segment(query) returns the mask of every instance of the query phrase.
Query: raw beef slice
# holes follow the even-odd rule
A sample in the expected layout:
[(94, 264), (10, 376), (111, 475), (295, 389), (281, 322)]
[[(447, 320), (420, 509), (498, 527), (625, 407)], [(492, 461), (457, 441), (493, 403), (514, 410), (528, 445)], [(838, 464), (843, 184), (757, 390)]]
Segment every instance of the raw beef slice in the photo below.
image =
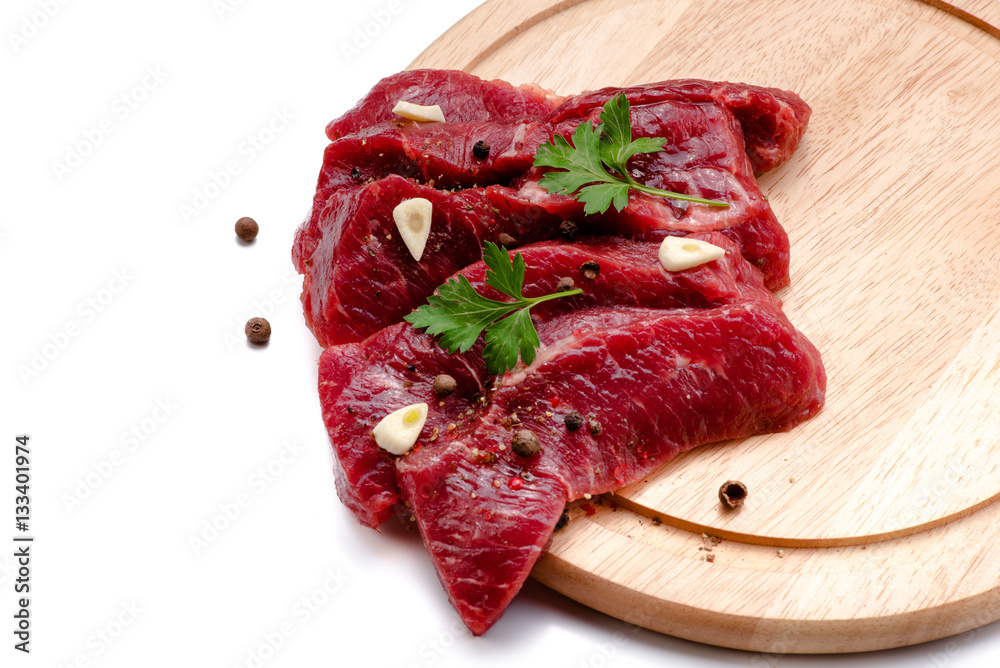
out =
[[(728, 240), (716, 234), (707, 238), (730, 249), (724, 260), (671, 276), (657, 295), (655, 246), (624, 241), (600, 260), (606, 282), (595, 284), (574, 311), (545, 313), (538, 326), (543, 345), (533, 366), (508, 372), (490, 392), (478, 347), (464, 355), (447, 355), (429, 338), (402, 324), (386, 329), (362, 343), (330, 348), (321, 358), (320, 390), (324, 414), (339, 465), (338, 492), (363, 523), (374, 525), (386, 519), (398, 505), (400, 484), (407, 511), (415, 516), (445, 588), (471, 631), (481, 634), (499, 617), (539, 555), (567, 499), (616, 489), (639, 478), (680, 451), (706, 442), (790, 427), (820, 409), (825, 379), (816, 350), (785, 320), (778, 303)], [(394, 458), (376, 447), (369, 431), (388, 411), (423, 400), (433, 406), (416, 450), (404, 458)], [(536, 432), (546, 449), (526, 462), (509, 452), (511, 415), (544, 415), (547, 410), (554, 417)], [(535, 261), (547, 253), (557, 267), (571, 266), (587, 255), (586, 244), (539, 244)], [(601, 433), (595, 437), (586, 428), (569, 435), (561, 425), (566, 413), (575, 409), (600, 421)], [(458, 379), (458, 390), (439, 405), (430, 388), (437, 373), (448, 373)], [(596, 307), (602, 300), (630, 304), (698, 303), (683, 308)], [(543, 271), (528, 277), (527, 295), (545, 281)], [(470, 281), (482, 275), (470, 267)]]
[[(381, 177), (392, 169), (426, 179), (428, 169), (437, 169), (427, 155), (455, 150), (452, 160), (481, 161), (472, 156), (467, 124), (431, 124), (411, 137), (391, 130), (397, 142), (420, 141), (404, 151), (391, 152), (386, 146), (388, 133), (361, 133), (330, 144), (324, 166), (327, 184), (340, 184), (330, 197), (318, 191), (313, 207), (325, 202), (299, 230), (293, 255), (300, 271), (307, 276), (303, 296), (307, 320), (322, 346), (357, 341), (397, 321), (425, 301), (445, 277), (479, 256), (483, 242), (504, 231), (522, 243), (558, 236), (561, 221), (574, 220), (584, 232), (656, 239), (668, 234), (721, 230), (739, 244), (745, 257), (764, 274), (767, 287), (775, 290), (788, 284), (788, 239), (755, 182), (739, 122), (726, 108), (712, 101), (690, 102), (658, 98), (632, 108), (633, 136), (664, 136), (667, 149), (656, 154), (635, 156), (629, 163), (635, 177), (656, 187), (728, 202), (728, 208), (684, 203), (632, 192), (626, 209), (585, 217), (582, 204), (571, 196), (550, 194), (537, 185), (543, 170), (531, 169), (513, 189), (497, 185), (453, 194), (425, 195), (433, 202), (447, 203), (445, 211), (436, 211), (432, 232), (435, 239), (447, 238), (455, 215), (476, 229), (469, 238), (453, 237), (449, 246), (456, 249), (451, 264), (436, 258), (413, 260), (398, 242), (391, 243), (399, 252), (381, 253), (382, 239), (398, 239), (389, 208), (379, 207), (376, 215), (371, 214), (372, 192), (393, 203), (434, 190), (411, 184), (396, 176)], [(509, 161), (465, 170), (472, 180), (499, 173), (496, 164), (505, 164), (513, 172), (530, 165)], [(349, 270), (355, 288), (370, 283), (380, 291), (378, 300), (366, 289), (351, 290), (331, 277), (330, 266), (339, 266), (339, 276)], [(583, 120), (559, 121), (560, 134), (570, 135), (580, 122), (592, 122), (600, 107), (578, 107), (589, 114)], [(367, 142), (377, 154), (341, 152), (342, 146)], [(346, 171), (353, 159), (358, 177), (381, 178), (360, 188)], [(454, 178), (438, 176), (434, 186), (454, 183)], [(399, 278), (387, 286), (386, 274)], [(472, 209), (465, 215), (455, 203)], [(463, 138), (460, 146), (448, 137)], [(427, 137), (445, 137), (434, 143)]]
[[(375, 528), (395, 513), (415, 519), (445, 590), (468, 627), (478, 636), (499, 618), (544, 550), (566, 502), (588, 494), (610, 492), (641, 478), (681, 451), (713, 441), (790, 428), (821, 410), (826, 380), (818, 352), (782, 315), (780, 301), (769, 292), (788, 283), (788, 240), (753, 177), (786, 161), (801, 140), (811, 110), (795, 93), (738, 84), (683, 80), (593, 91), (563, 99), (535, 86), (514, 86), (450, 70), (403, 72), (380, 81), (354, 108), (326, 128), (331, 142), (325, 154), (310, 216), (297, 231), (292, 257), (305, 279), (302, 299), (308, 323), (325, 349), (320, 359), (319, 388), (324, 420), (334, 449), (337, 492), (361, 523)], [(503, 232), (516, 238), (527, 265), (524, 295), (550, 294), (559, 278), (570, 277), (584, 293), (541, 304), (531, 311), (541, 343), (534, 362), (493, 378), (484, 366), (481, 340), (466, 353), (447, 354), (434, 339), (398, 321), (457, 271), (486, 296), (503, 298), (485, 284), (482, 244)], [(586, 216), (573, 196), (549, 194), (537, 185), (545, 170), (532, 167), (536, 148), (555, 134), (569, 136), (581, 122), (596, 123), (603, 104), (620, 91), (630, 99), (633, 136), (665, 136), (665, 150), (629, 160), (630, 173), (649, 185), (731, 203), (723, 209), (632, 193), (625, 211)], [(413, 450), (400, 458), (379, 449), (370, 431), (388, 412), (418, 402), (429, 403), (428, 418)], [(390, 213), (397, 203), (415, 197), (430, 199), (435, 214), (425, 255), (415, 263), (400, 239)], [(690, 270), (666, 273), (655, 255), (665, 235), (689, 235), (725, 248), (724, 258)], [(415, 123), (391, 114), (397, 100), (442, 107), (447, 123)], [(543, 448), (524, 458), (512, 452), (511, 439), (518, 428), (532, 429)], [(443, 399), (433, 395), (433, 379), (441, 373), (455, 377), (458, 390)], [(563, 419), (573, 410), (587, 417), (585, 428), (569, 432)], [(563, 220), (575, 220), (578, 236), (571, 241), (556, 240)], [(596, 277), (580, 271), (589, 259), (602, 267)], [(491, 151), (472, 150), (480, 139)]]
[(549, 113), (564, 98), (533, 84), (515, 86), (503, 80), (487, 81), (458, 70), (424, 69), (405, 71), (382, 79), (350, 110), (327, 126), (326, 132), (329, 139), (335, 140), (364, 128), (399, 119), (392, 112), (393, 106), (401, 100), (424, 106), (439, 105), (447, 122), (515, 122), (526, 116), (539, 116)]
[[(703, 310), (590, 309), (550, 322), (549, 344), (541, 350), (534, 365), (503, 377), (484, 414), (475, 416), (474, 431), (426, 443), (396, 462), (402, 493), (417, 522), (444, 587), (465, 623), (475, 635), (483, 633), (499, 618), (543, 552), (565, 503), (588, 493), (604, 493), (637, 481), (678, 453), (704, 443), (790, 428), (821, 408), (825, 379), (817, 351), (791, 326), (772, 301), (760, 300)], [(541, 454), (521, 458), (510, 449), (512, 432), (522, 426), (533, 430), (542, 444)], [(568, 432), (562, 421), (573, 409), (601, 426)], [(527, 419), (547, 412), (554, 415), (540, 424)], [(523, 416), (524, 424), (512, 423), (511, 415)]]
[[(444, 405), (429, 414), (425, 432), (446, 434), (448, 424), (459, 423), (465, 410), (480, 411), (490, 377), (481, 356), (481, 343), (465, 354), (450, 355), (436, 344), (434, 339), (403, 323), (381, 330), (364, 341), (329, 347), (320, 358), (319, 388), (324, 421), (329, 432), (337, 466), (338, 495), (361, 523), (374, 528), (391, 517), (399, 497), (393, 457), (376, 446), (369, 431), (381, 418), (396, 407), (433, 400), (432, 387), (434, 376), (447, 373), (458, 381), (458, 391), (443, 400)], [(540, 323), (570, 311), (610, 305), (662, 308), (708, 308), (738, 301), (749, 291), (763, 290), (759, 275), (739, 257), (738, 248), (718, 233), (696, 236), (728, 250), (724, 259), (682, 272), (666, 272), (658, 262), (658, 244), (614, 238), (579, 239), (575, 244), (558, 241), (537, 243), (519, 249), (527, 264), (523, 294), (532, 297), (551, 293), (560, 277), (571, 277), (584, 294), (546, 302), (532, 309), (533, 320)], [(476, 290), (491, 298), (498, 299), (502, 296), (485, 286), (485, 264), (481, 261), (461, 270)], [(580, 265), (592, 259), (602, 268), (594, 279), (584, 278)]]

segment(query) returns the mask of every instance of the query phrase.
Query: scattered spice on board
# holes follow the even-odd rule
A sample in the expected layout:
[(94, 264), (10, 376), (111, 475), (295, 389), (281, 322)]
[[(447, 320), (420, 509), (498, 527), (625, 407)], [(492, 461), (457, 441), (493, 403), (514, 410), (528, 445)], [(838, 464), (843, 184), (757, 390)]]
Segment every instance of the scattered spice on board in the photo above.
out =
[(747, 488), (741, 481), (731, 480), (726, 482), (720, 487), (719, 494), (719, 498), (722, 504), (731, 510), (742, 506), (746, 499), (748, 494)]

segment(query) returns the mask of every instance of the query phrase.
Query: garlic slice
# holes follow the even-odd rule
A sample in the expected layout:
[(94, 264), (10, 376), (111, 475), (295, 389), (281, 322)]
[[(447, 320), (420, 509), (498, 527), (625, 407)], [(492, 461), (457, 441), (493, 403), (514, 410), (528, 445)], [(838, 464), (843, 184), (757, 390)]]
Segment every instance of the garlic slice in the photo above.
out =
[(411, 120), (422, 122), (445, 122), (445, 118), (439, 105), (431, 105), (425, 106), (399, 100), (393, 108), (392, 113)]
[(695, 267), (725, 257), (725, 249), (702, 240), (686, 237), (669, 236), (664, 239), (659, 249), (659, 260), (662, 266), (668, 271), (679, 271)]
[(407, 453), (415, 444), (427, 418), (428, 410), (428, 403), (417, 403), (399, 409), (385, 416), (372, 430), (373, 435), (378, 446), (394, 455), (402, 455)]
[(397, 228), (404, 242), (412, 257), (418, 262), (421, 258), (429, 235), (433, 210), (432, 203), (424, 198), (412, 198), (402, 202), (393, 209), (393, 218)]

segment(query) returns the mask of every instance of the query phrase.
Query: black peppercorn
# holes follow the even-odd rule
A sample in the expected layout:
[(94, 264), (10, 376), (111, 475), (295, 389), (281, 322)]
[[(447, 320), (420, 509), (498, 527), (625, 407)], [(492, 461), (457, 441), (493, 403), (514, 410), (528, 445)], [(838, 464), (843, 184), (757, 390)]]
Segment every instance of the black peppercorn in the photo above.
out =
[(540, 443), (536, 435), (531, 430), (521, 429), (516, 432), (512, 441), (511, 446), (514, 453), (521, 457), (529, 457), (538, 453), (541, 448)]
[(731, 480), (726, 482), (720, 487), (719, 496), (721, 502), (726, 508), (733, 509), (743, 505), (748, 495), (748, 490), (744, 483), (735, 480)]
[(570, 240), (574, 238), (578, 231), (578, 227), (575, 222), (567, 220), (560, 223), (559, 227), (559, 231), (562, 236)]
[(569, 513), (564, 511), (561, 515), (555, 526), (555, 532), (565, 527), (569, 523), (570, 519)]
[(486, 144), (483, 140), (479, 140), (474, 145), (472, 150), (473, 154), (477, 159), (484, 160), (489, 156), (490, 150), (490, 145)]
[(603, 431), (601, 424), (596, 420), (591, 419), (589, 422), (588, 426), (590, 434), (595, 437), (600, 435)]
[(356, 181), (362, 180), (362, 174), (357, 167), (353, 167), (351, 171), (351, 177)]
[(245, 327), (245, 335), (249, 342), (256, 344), (268, 343), (271, 333), (271, 327), (269, 323), (266, 319), (259, 317), (249, 319)]
[(450, 395), (457, 389), (457, 382), (453, 377), (447, 374), (440, 374), (433, 380), (432, 389), (436, 396), (443, 397)]
[(574, 289), (575, 285), (574, 280), (570, 277), (563, 277), (557, 282), (556, 289), (557, 292), (566, 292)]
[(497, 241), (499, 245), (506, 249), (512, 249), (517, 247), (518, 243), (516, 239), (512, 236), (506, 233), (502, 233), (498, 235)]
[(579, 413), (574, 411), (565, 416), (564, 421), (565, 426), (568, 431), (575, 431), (582, 427), (584, 421), (583, 417)]
[(592, 280), (598, 276), (600, 272), (600, 264), (594, 260), (589, 260), (580, 265), (580, 271), (585, 278)]
[(258, 223), (253, 218), (247, 217), (242, 217), (235, 223), (235, 230), (236, 234), (242, 241), (249, 242), (255, 239), (258, 233), (259, 229)]

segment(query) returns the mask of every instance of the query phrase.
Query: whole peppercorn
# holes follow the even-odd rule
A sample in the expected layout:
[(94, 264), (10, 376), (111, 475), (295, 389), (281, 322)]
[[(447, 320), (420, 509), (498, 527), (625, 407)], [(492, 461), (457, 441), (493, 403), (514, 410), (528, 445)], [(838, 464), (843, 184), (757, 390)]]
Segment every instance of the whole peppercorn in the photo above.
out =
[(600, 274), (600, 264), (594, 260), (589, 260), (580, 265), (580, 270), (583, 276), (587, 279), (593, 280)]
[(271, 333), (271, 327), (269, 323), (266, 319), (259, 317), (254, 317), (247, 321), (245, 328), (245, 334), (249, 342), (256, 344), (268, 343)]
[(242, 217), (235, 223), (235, 232), (239, 239), (246, 242), (254, 240), (258, 233), (259, 229), (258, 223), (253, 218), (247, 217)]
[(437, 397), (442, 398), (451, 394), (457, 389), (457, 382), (453, 377), (447, 374), (440, 374), (434, 378), (432, 386), (433, 392)]
[(575, 431), (582, 427), (584, 423), (584, 418), (579, 413), (574, 411), (568, 414), (564, 419), (565, 428), (569, 431)]
[(556, 292), (566, 292), (574, 289), (575, 285), (574, 280), (570, 277), (561, 277), (557, 283), (556, 288)]
[(726, 508), (733, 509), (743, 505), (748, 495), (748, 491), (744, 483), (735, 480), (731, 480), (726, 482), (720, 487), (719, 496), (721, 502)]
[(477, 159), (484, 160), (489, 156), (490, 150), (490, 145), (479, 139), (474, 145), (472, 150), (473, 154)]
[(541, 449), (540, 443), (536, 435), (531, 430), (525, 429), (521, 429), (516, 432), (511, 444), (511, 448), (515, 454), (521, 457), (529, 457), (538, 453)]
[(604, 431), (600, 423), (596, 420), (593, 419), (589, 421), (588, 427), (590, 434), (595, 437), (599, 435)]
[(498, 235), (497, 241), (499, 245), (506, 249), (512, 249), (517, 247), (518, 243), (516, 239), (512, 236), (506, 233), (502, 233)]
[(569, 240), (572, 240), (578, 232), (578, 227), (574, 221), (567, 220), (560, 223), (559, 227), (559, 231), (562, 236)]
[(568, 512), (564, 511), (561, 515), (555, 526), (555, 532), (565, 527), (570, 521), (570, 517)]

